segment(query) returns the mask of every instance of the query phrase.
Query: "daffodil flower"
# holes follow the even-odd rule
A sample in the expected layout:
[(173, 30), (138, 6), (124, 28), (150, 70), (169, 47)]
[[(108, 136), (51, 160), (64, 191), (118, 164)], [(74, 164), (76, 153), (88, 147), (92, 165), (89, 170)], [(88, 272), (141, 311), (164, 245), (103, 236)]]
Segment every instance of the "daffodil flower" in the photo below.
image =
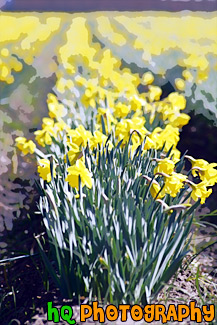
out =
[[(79, 147), (79, 146), (74, 143), (71, 143), (70, 146), (71, 150), (67, 151), (69, 152), (67, 153), (70, 164), (73, 165), (76, 160), (82, 158), (82, 153)], [(66, 163), (66, 155), (64, 155), (64, 160)]]
[(217, 163), (208, 163), (206, 160), (202, 159), (194, 159), (194, 158), (190, 156), (186, 156), (186, 158), (190, 160), (192, 164), (192, 174), (195, 178), (198, 174), (200, 178), (200, 179), (208, 184), (207, 185), (207, 186), (211, 186), (215, 185), (216, 182), (217, 184), (217, 169), (214, 168), (217, 167)]
[(92, 137), (92, 133), (91, 132), (86, 130), (83, 126), (84, 125), (79, 125), (76, 129), (70, 130), (67, 133), (67, 135), (72, 139), (66, 143), (70, 146), (70, 143), (74, 143), (78, 146), (80, 147), (81, 146), (86, 147), (88, 142)]
[(121, 103), (122, 102), (120, 102), (116, 104), (114, 108), (114, 116), (118, 118), (125, 118), (128, 114), (130, 111), (130, 107), (126, 105)]
[[(44, 179), (45, 181), (50, 182), (51, 180), (51, 176), (50, 161), (47, 159), (40, 159), (38, 162), (39, 164), (37, 169), (40, 177)], [(56, 167), (54, 162), (53, 167), (53, 177), (56, 177)]]
[(156, 168), (154, 170), (155, 175), (157, 173), (164, 173), (170, 175), (173, 173), (175, 167), (175, 163), (171, 160), (168, 158), (167, 158), (160, 160), (159, 158), (158, 160), (158, 164)]
[(174, 92), (173, 92), (169, 94), (168, 99), (168, 100), (172, 105), (175, 110), (177, 109), (181, 110), (185, 109), (186, 105), (186, 100), (184, 96), (179, 94), (180, 93)]
[(57, 99), (57, 97), (53, 94), (49, 93), (48, 96), (47, 103), (49, 112), (49, 116), (52, 118), (56, 118), (58, 121), (58, 118), (60, 118), (66, 115), (67, 111), (63, 104), (60, 104)]
[(173, 117), (169, 118), (170, 124), (174, 127), (182, 128), (184, 125), (188, 124), (189, 120), (190, 120), (190, 116), (184, 113), (181, 113), (177, 115), (173, 115), (171, 116)]
[[(90, 149), (97, 148), (98, 143), (101, 147), (102, 143), (104, 146), (108, 138), (108, 137), (101, 132), (100, 131), (96, 131), (95, 130), (94, 135), (90, 140), (90, 148), (92, 148)], [(108, 143), (109, 149), (112, 149), (113, 145), (111, 141), (109, 139)]]
[(52, 143), (52, 137), (56, 138), (56, 134), (53, 129), (53, 127), (47, 126), (45, 126), (42, 130), (38, 130), (33, 133), (36, 135), (35, 139), (38, 143), (40, 145), (43, 147), (45, 147), (45, 145), (51, 145)]
[(149, 85), (153, 83), (154, 79), (154, 77), (152, 73), (150, 72), (146, 72), (142, 77), (142, 83), (146, 85)]
[(79, 175), (80, 177), (82, 186), (87, 186), (88, 188), (92, 188), (92, 184), (93, 180), (92, 177), (92, 173), (86, 168), (85, 164), (81, 160), (77, 160), (75, 165), (71, 166), (67, 168), (68, 174), (65, 180), (65, 181), (69, 182), (69, 185), (74, 188), (79, 189)]
[(212, 192), (212, 189), (207, 189), (207, 185), (209, 185), (204, 181), (201, 182), (197, 184), (192, 183), (194, 182), (190, 182), (191, 188), (192, 186), (192, 191), (191, 196), (194, 201), (198, 201), (196, 200), (200, 199), (200, 203), (203, 204), (205, 203), (206, 198), (208, 198)]
[(150, 188), (150, 192), (153, 198), (160, 199), (164, 197), (166, 195), (164, 194), (161, 192), (160, 193), (161, 188), (159, 184), (155, 181), (153, 181)]
[(172, 197), (176, 197), (180, 190), (184, 186), (184, 182), (187, 180), (187, 176), (179, 173), (174, 172), (170, 175), (165, 175), (165, 185), (161, 193), (168, 194)]
[(160, 87), (156, 86), (149, 86), (149, 94), (148, 94), (150, 102), (152, 102), (156, 100), (159, 100), (162, 93), (162, 89)]
[(33, 154), (35, 151), (36, 146), (34, 142), (31, 140), (28, 141), (25, 137), (17, 137), (15, 140), (17, 147), (21, 150), (24, 155), (28, 154), (29, 153)]

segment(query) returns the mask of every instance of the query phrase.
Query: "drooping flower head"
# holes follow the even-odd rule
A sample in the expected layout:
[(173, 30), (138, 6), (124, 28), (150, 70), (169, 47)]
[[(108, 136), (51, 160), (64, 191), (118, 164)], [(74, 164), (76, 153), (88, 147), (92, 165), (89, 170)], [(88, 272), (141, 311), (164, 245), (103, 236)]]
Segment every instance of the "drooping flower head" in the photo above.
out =
[(212, 191), (212, 189), (207, 189), (207, 183), (204, 181), (197, 184), (195, 184), (191, 183), (192, 191), (191, 196), (194, 201), (197, 201), (199, 198), (201, 204), (204, 204), (206, 199), (207, 198), (211, 195)]

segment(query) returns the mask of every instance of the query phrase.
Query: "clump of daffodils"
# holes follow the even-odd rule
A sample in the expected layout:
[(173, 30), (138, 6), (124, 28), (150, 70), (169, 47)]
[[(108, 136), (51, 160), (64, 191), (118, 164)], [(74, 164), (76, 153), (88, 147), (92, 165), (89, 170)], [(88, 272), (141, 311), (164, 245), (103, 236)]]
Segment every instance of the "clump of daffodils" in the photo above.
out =
[[(121, 92), (122, 82), (113, 89), (104, 89), (100, 83), (93, 87), (96, 81), (77, 78), (74, 83), (80, 83), (82, 94), (70, 108), (67, 103), (61, 103), (54, 94), (49, 94), (47, 99), (49, 116), (43, 118), (41, 130), (35, 131), (35, 142), (19, 136), (16, 140), (17, 147), (25, 154), (36, 154), (40, 179), (38, 187), (41, 194), (39, 204), (47, 233), (55, 267), (47, 258), (40, 239), (37, 239), (46, 266), (64, 296), (70, 298), (81, 295), (101, 299), (106, 303), (140, 303), (147, 304), (177, 270), (188, 249), (188, 238), (192, 221), (192, 213), (201, 202), (202, 205), (212, 192), (212, 187), (217, 181), (217, 164), (187, 156), (181, 156), (178, 147), (180, 128), (189, 121), (189, 116), (182, 112), (187, 104), (184, 96), (173, 91), (167, 98), (161, 99), (162, 89), (153, 85), (152, 74), (146, 74), (142, 79), (147, 88), (146, 93)], [(192, 166), (188, 174), (184, 169), (186, 160), (190, 160)], [(120, 95), (118, 99), (117, 93), (118, 86)]]
[[(141, 146), (143, 155), (152, 150), (157, 150), (168, 157), (153, 159), (152, 163), (153, 169), (153, 179), (149, 188), (151, 195), (155, 200), (164, 198), (168, 196), (175, 198), (183, 188), (188, 188), (194, 201), (199, 200), (203, 204), (212, 191), (211, 187), (217, 183), (217, 176), (216, 163), (209, 163), (204, 160), (186, 156), (192, 163), (191, 173), (193, 177), (200, 176), (201, 183), (193, 183), (186, 175), (175, 171), (180, 162), (180, 153), (177, 148), (180, 128), (190, 120), (189, 116), (181, 111), (185, 109), (186, 103), (184, 96), (174, 92), (162, 100), (160, 98), (162, 92), (160, 88), (152, 85), (153, 79), (152, 73), (146, 73), (143, 77), (143, 82), (149, 87), (147, 93), (134, 96), (126, 94), (122, 102), (116, 98), (116, 94), (110, 90), (105, 92), (102, 88), (98, 87), (97, 93), (104, 93), (104, 102), (101, 95), (95, 98), (98, 107), (95, 111), (95, 124), (92, 120), (92, 130), (86, 128), (81, 124), (73, 128), (64, 120), (71, 121), (63, 118), (69, 114), (68, 108), (59, 102), (55, 94), (48, 94), (48, 105), (49, 117), (43, 118), (42, 129), (35, 131), (35, 141), (40, 146), (46, 148), (48, 154), (56, 154), (56, 144), (61, 141), (62, 145), (57, 158), (62, 158), (64, 171), (66, 175), (65, 180), (77, 192), (79, 188), (79, 178), (82, 187), (86, 186), (91, 189), (93, 181), (90, 166), (86, 165), (83, 152), (87, 147), (93, 153), (101, 147), (107, 144), (110, 151), (119, 143), (123, 150), (128, 144), (128, 154), (131, 159)], [(48, 183), (55, 177), (60, 170), (60, 166), (52, 165), (53, 170), (51, 174), (49, 158), (38, 159), (38, 172), (40, 177)], [(28, 140), (19, 136), (16, 140), (17, 146), (24, 154), (37, 152), (37, 156), (40, 151), (32, 140)], [(86, 94), (90, 92), (89, 83), (85, 83), (83, 77), (76, 80), (87, 87)], [(145, 175), (148, 187), (150, 175)]]

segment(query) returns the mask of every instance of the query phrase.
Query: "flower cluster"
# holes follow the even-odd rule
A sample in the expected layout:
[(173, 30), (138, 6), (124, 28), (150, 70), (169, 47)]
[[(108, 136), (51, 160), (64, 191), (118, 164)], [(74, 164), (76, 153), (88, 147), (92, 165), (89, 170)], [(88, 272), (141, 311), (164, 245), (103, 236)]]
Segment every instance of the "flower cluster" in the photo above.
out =
[[(58, 155), (62, 157), (66, 172), (65, 180), (73, 188), (79, 191), (79, 177), (82, 186), (92, 187), (93, 177), (90, 167), (87, 168), (83, 153), (86, 148), (93, 153), (107, 145), (108, 150), (112, 150), (118, 143), (124, 149), (128, 145), (128, 156), (132, 159), (141, 146), (142, 156), (152, 149), (168, 157), (155, 159), (152, 160), (153, 179), (148, 175), (143, 175), (152, 197), (156, 200), (169, 196), (173, 198), (177, 197), (182, 189), (191, 188), (191, 198), (196, 201), (200, 198), (202, 205), (213, 190), (209, 188), (217, 183), (217, 172), (215, 163), (210, 164), (204, 160), (185, 156), (192, 162), (192, 177), (200, 176), (201, 183), (195, 183), (182, 173), (177, 172), (176, 168), (180, 162), (180, 153), (177, 147), (179, 139), (179, 129), (189, 121), (189, 115), (180, 112), (186, 107), (186, 101), (184, 97), (176, 92), (171, 93), (165, 98), (161, 100), (161, 88), (151, 85), (153, 81), (151, 72), (144, 77), (148, 87), (147, 92), (141, 95), (131, 96), (125, 95), (122, 101), (116, 98), (115, 92), (111, 90), (104, 92), (104, 102), (97, 89), (95, 93), (94, 102), (102, 105), (92, 110), (95, 115), (95, 124), (93, 117), (91, 130), (78, 123), (77, 127), (71, 126), (76, 117), (73, 113), (70, 120), (69, 116), (72, 112), (53, 94), (48, 94), (48, 105), (49, 117), (43, 118), (42, 129), (35, 131), (35, 139), (39, 146), (45, 147), (52, 154), (56, 153), (58, 142), (61, 146)], [(52, 177), (56, 177), (58, 166), (53, 165), (53, 174), (50, 170), (50, 161), (45, 158), (39, 160), (38, 170), (40, 177), (51, 183)], [(34, 152), (37, 146), (32, 142), (19, 136), (16, 140), (18, 148), (25, 154)], [(86, 90), (90, 92), (90, 85), (86, 84)], [(85, 113), (88, 114), (88, 106)], [(67, 124), (63, 119), (67, 118)]]
[[(187, 156), (182, 156), (177, 148), (181, 128), (189, 122), (190, 117), (182, 111), (186, 108), (186, 94), (193, 91), (192, 83), (206, 80), (213, 62), (209, 59), (215, 51), (216, 40), (209, 31), (211, 41), (206, 43), (195, 27), (188, 30), (189, 39), (183, 38), (183, 29), (191, 22), (195, 23), (197, 17), (185, 18), (185, 27), (178, 29), (177, 37), (165, 37), (164, 32), (175, 24), (177, 31), (177, 21), (173, 16), (170, 23), (162, 17), (140, 17), (117, 15), (109, 17), (97, 13), (90, 25), (86, 16), (57, 14), (56, 18), (47, 14), (36, 14), (34, 19), (3, 14), (0, 19), (4, 27), (9, 21), (10, 29), (0, 35), (0, 80), (12, 83), (17, 71), (24, 65), (32, 64), (39, 74), (50, 75), (55, 73), (56, 84), (47, 98), (48, 116), (43, 118), (41, 128), (34, 132), (35, 141), (20, 137), (16, 138), (16, 144), (23, 154), (36, 154), (40, 179), (36, 186), (40, 192), (39, 207), (49, 239), (50, 256), (44, 259), (45, 265), (64, 296), (70, 298), (89, 295), (89, 301), (95, 297), (106, 304), (120, 302), (149, 304), (151, 300), (176, 271), (188, 250), (189, 234), (194, 211), (212, 192), (212, 187), (217, 181), (217, 164)], [(173, 90), (167, 95), (163, 87), (171, 70), (166, 77), (166, 69), (176, 68), (178, 63), (179, 69), (172, 83)], [(207, 22), (204, 18), (200, 27), (206, 35)], [(185, 170), (186, 158), (192, 163), (190, 172)], [(42, 254), (46, 257), (40, 237), (36, 235)], [(52, 36), (64, 30), (64, 39)], [(116, 56), (120, 48), (123, 52), (121, 59)], [(201, 56), (197, 56), (199, 40)], [(159, 36), (155, 43), (156, 29)], [(51, 63), (47, 66), (42, 64), (47, 61)], [(17, 28), (10, 27), (17, 22)], [(37, 60), (43, 55), (43, 62)], [(134, 48), (136, 55), (131, 55)], [(212, 18), (209, 23), (214, 25)], [(151, 65), (152, 71), (147, 71)], [(175, 47), (177, 52), (173, 55)]]

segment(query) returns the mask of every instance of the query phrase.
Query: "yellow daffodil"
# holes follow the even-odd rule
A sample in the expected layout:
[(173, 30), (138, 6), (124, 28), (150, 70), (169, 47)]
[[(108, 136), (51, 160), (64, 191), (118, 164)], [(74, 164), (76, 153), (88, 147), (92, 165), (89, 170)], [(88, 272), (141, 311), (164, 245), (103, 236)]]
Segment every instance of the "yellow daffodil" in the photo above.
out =
[(114, 116), (117, 118), (125, 118), (128, 114), (130, 111), (130, 107), (126, 105), (121, 103), (122, 102), (120, 102), (116, 104), (114, 108)]
[(66, 109), (63, 104), (60, 104), (57, 99), (57, 97), (53, 94), (49, 93), (48, 96), (47, 103), (48, 105), (49, 115), (51, 118), (55, 118), (57, 119), (62, 117), (66, 115)]
[(46, 146), (44, 145), (51, 145), (52, 143), (52, 137), (57, 138), (57, 133), (58, 135), (59, 131), (63, 131), (63, 130), (67, 131), (70, 129), (67, 125), (63, 120), (59, 119), (59, 120), (60, 121), (55, 123), (53, 119), (49, 118), (43, 118), (42, 130), (38, 130), (33, 133), (37, 136), (35, 138), (38, 143), (39, 144), (44, 147)]
[(184, 180), (185, 182), (187, 178), (187, 176), (182, 174), (173, 172), (171, 175), (165, 176), (165, 185), (161, 193), (168, 194), (173, 197), (176, 197), (181, 188), (183, 188), (184, 184)]
[(160, 87), (156, 86), (149, 86), (149, 94), (148, 94), (150, 102), (152, 102), (156, 100), (159, 100), (162, 93), (162, 91)]
[(173, 115), (169, 118), (170, 124), (171, 125), (174, 127), (182, 128), (184, 125), (188, 124), (189, 120), (190, 120), (190, 116), (184, 113), (182, 113), (178, 115)]
[(42, 130), (38, 130), (33, 133), (36, 135), (35, 139), (41, 146), (45, 147), (45, 145), (51, 145), (52, 143), (52, 137), (57, 138), (57, 135), (59, 131), (63, 131), (63, 130), (67, 131), (70, 129), (64, 121), (60, 118), (59, 117), (59, 121), (55, 123), (53, 119), (49, 118), (44, 118), (42, 119), (43, 123), (42, 126)]
[(59, 119), (58, 122), (57, 121), (54, 125), (54, 129), (56, 132), (63, 131), (63, 130), (67, 132), (68, 130), (69, 132), (70, 128), (62, 119)]
[(198, 201), (196, 200), (200, 199), (200, 203), (203, 204), (205, 203), (206, 198), (208, 198), (212, 192), (212, 189), (208, 189), (207, 191), (207, 186), (208, 184), (204, 181), (198, 184), (194, 184), (191, 182), (192, 191), (191, 196), (194, 201)]
[(186, 100), (184, 96), (177, 93), (178, 92), (172, 92), (174, 93), (170, 93), (168, 97), (168, 101), (172, 103), (174, 109), (177, 110), (175, 109), (183, 110), (186, 106)]
[(176, 78), (175, 81), (175, 85), (177, 89), (182, 91), (183, 90), (185, 89), (185, 81), (184, 80), (180, 78)]
[(145, 119), (146, 118), (133, 117), (135, 118), (129, 119), (124, 119), (121, 121), (117, 123), (115, 130), (115, 134), (119, 141), (124, 139), (123, 143), (128, 142), (130, 134), (133, 133), (131, 138), (133, 142), (133, 143), (137, 143), (139, 141), (141, 145), (141, 143), (146, 135), (149, 134), (148, 130), (144, 127)]
[(118, 122), (115, 128), (115, 134), (119, 141), (123, 139), (125, 143), (126, 142), (129, 140), (130, 133), (130, 130), (133, 130), (133, 124), (131, 120), (127, 119), (123, 119), (122, 121)]
[(145, 106), (147, 103), (147, 101), (143, 98), (142, 97), (137, 95), (134, 95), (130, 97), (129, 100), (132, 112), (133, 111), (140, 111), (144, 105)]
[(43, 121), (42, 126), (43, 129), (47, 127), (53, 128), (54, 126), (54, 120), (52, 118), (48, 118), (46, 117), (42, 119), (42, 123)]
[(213, 168), (216, 167), (217, 167), (217, 163), (210, 163), (205, 169), (205, 171), (199, 172), (201, 175), (201, 180), (204, 181), (205, 181), (211, 186), (215, 185), (217, 182), (217, 169)]
[(79, 75), (78, 74), (75, 78), (75, 83), (81, 87), (84, 87), (84, 93), (83, 93), (81, 101), (83, 105), (87, 108), (90, 106), (93, 108), (97, 107), (96, 106), (96, 102), (95, 99), (96, 95), (98, 92), (98, 85), (99, 81), (98, 78), (86, 79), (83, 77)]
[(144, 127), (146, 120), (144, 116), (137, 116), (136, 112), (131, 119), (127, 121), (132, 121), (133, 127), (133, 129), (141, 130), (143, 127), (144, 129)]
[(180, 161), (181, 153), (177, 148), (173, 148), (175, 149), (172, 149), (171, 154), (170, 152), (169, 159), (170, 157), (175, 164)]
[(102, 78), (108, 79), (110, 79), (109, 78), (113, 72), (115, 68), (116, 67), (120, 66), (121, 62), (113, 56), (110, 49), (105, 49), (107, 50), (104, 50), (101, 61), (98, 65), (98, 70), (100, 75), (104, 77)]
[(161, 149), (165, 143), (165, 147), (164, 147), (166, 152), (173, 146), (175, 148), (179, 140), (179, 129), (174, 127), (170, 125), (167, 125), (162, 131), (162, 129), (158, 127), (154, 130), (150, 136), (151, 139), (156, 143), (157, 147), (157, 149)]
[[(79, 146), (74, 143), (71, 143), (70, 145), (70, 149), (67, 154), (68, 156), (69, 161), (72, 166), (74, 162), (78, 159), (82, 157), (82, 153), (79, 147)], [(64, 160), (66, 163), (66, 155), (64, 155)]]
[(68, 130), (67, 135), (72, 139), (66, 143), (70, 146), (70, 143), (74, 143), (78, 146), (80, 147), (81, 146), (86, 147), (88, 142), (92, 137), (92, 133), (91, 132), (86, 130), (83, 126), (84, 125), (79, 125), (76, 129), (72, 130)]
[(151, 185), (149, 189), (151, 194), (154, 199), (160, 199), (164, 197), (165, 195), (162, 191), (159, 193), (160, 189), (161, 191), (161, 186), (160, 185), (155, 179), (153, 181), (149, 176), (145, 175), (142, 175), (142, 177), (146, 179), (149, 185), (151, 181), (152, 181)]
[(182, 73), (182, 75), (185, 79), (186, 80), (189, 82), (192, 82), (193, 80), (193, 76), (190, 71), (186, 70), (185, 69)]
[(156, 106), (155, 106), (158, 113), (161, 113), (161, 117), (163, 120), (164, 121), (168, 120), (169, 118), (173, 117), (175, 112), (173, 106), (171, 105), (172, 104), (167, 102), (161, 101), (159, 102), (158, 102)]
[[(206, 160), (202, 159), (194, 159), (193, 157), (187, 156), (191, 162), (192, 164), (192, 174), (195, 178), (198, 174), (200, 175), (204, 174), (205, 170), (209, 164)], [(200, 169), (200, 173), (199, 171)]]
[(156, 127), (149, 136), (158, 146), (158, 140), (162, 131), (163, 131), (163, 129), (159, 127)]
[[(37, 169), (40, 176), (42, 178), (46, 181), (49, 182), (51, 181), (51, 177), (50, 162), (48, 159), (40, 159), (38, 162), (39, 164)], [(53, 167), (53, 177), (56, 177), (56, 167), (54, 162)]]
[(17, 147), (21, 150), (24, 155), (28, 154), (29, 153), (33, 154), (35, 151), (36, 146), (34, 142), (31, 140), (28, 141), (25, 137), (18, 137), (15, 139)]
[[(91, 149), (96, 148), (97, 148), (98, 143), (101, 147), (102, 143), (104, 146), (108, 138), (108, 137), (101, 132), (100, 131), (96, 131), (95, 130), (94, 135), (90, 140), (90, 147)], [(110, 140), (108, 141), (109, 149), (112, 149), (113, 145), (111, 141)]]
[(168, 158), (166, 158), (162, 160), (158, 160), (158, 164), (156, 168), (154, 170), (155, 175), (157, 173), (166, 173), (164, 174), (171, 175), (173, 173), (175, 165), (173, 161)]
[(146, 85), (149, 85), (153, 83), (154, 79), (154, 77), (152, 73), (151, 72), (148, 72), (144, 73), (144, 74), (142, 78), (142, 83)]
[[(150, 192), (153, 198), (160, 199), (164, 197), (165, 195), (161, 190), (160, 194), (159, 192), (161, 188), (159, 184), (155, 181), (153, 181), (150, 188)], [(158, 197), (157, 195), (158, 193)]]
[(56, 138), (56, 134), (53, 129), (53, 128), (49, 126), (45, 126), (42, 130), (38, 130), (33, 133), (36, 135), (35, 139), (38, 143), (40, 145), (43, 147), (45, 147), (45, 145), (51, 145), (52, 143), (52, 137)]
[(80, 160), (77, 160), (75, 165), (71, 166), (67, 168), (68, 174), (65, 180), (68, 182), (69, 182), (70, 186), (77, 189), (78, 191), (79, 187), (79, 176), (80, 174), (81, 184), (83, 186), (87, 186), (88, 188), (92, 188), (92, 181), (93, 183), (92, 175), (86, 167), (84, 163)]
[(211, 186), (215, 185), (216, 182), (217, 184), (217, 169), (214, 168), (217, 167), (217, 163), (208, 163), (206, 160), (202, 159), (194, 159), (194, 158), (190, 156), (185, 156), (191, 161), (192, 165), (192, 174), (195, 178), (198, 174), (202, 181), (204, 181), (208, 184), (207, 185)]
[(149, 136), (146, 136), (145, 139), (144, 150), (147, 150), (156, 148), (156, 144), (155, 143)]

